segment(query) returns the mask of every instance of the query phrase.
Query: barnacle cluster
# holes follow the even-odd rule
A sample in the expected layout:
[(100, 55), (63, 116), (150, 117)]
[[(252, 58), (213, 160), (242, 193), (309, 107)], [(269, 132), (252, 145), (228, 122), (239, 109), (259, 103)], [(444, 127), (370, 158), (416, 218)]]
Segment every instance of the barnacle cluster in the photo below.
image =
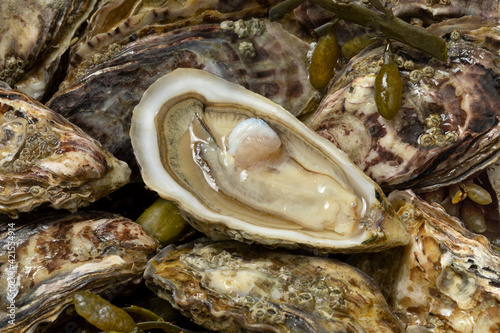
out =
[[(252, 18), (247, 20), (240, 19), (236, 21), (232, 21), (228, 20), (220, 23), (221, 29), (233, 31), (237, 34), (240, 39), (242, 39), (253, 36), (259, 36), (263, 34), (266, 28), (264, 22), (261, 20), (256, 18)], [(238, 48), (241, 53), (244, 56), (248, 58), (256, 58), (256, 51), (254, 46), (251, 41), (240, 41)]]
[(12, 110), (4, 113), (0, 118), (0, 127), (6, 140), (10, 141), (10, 144), (2, 145), (0, 148), (3, 154), (3, 158), (0, 165), (0, 172), (22, 172), (32, 167), (39, 160), (52, 155), (59, 145), (59, 134), (43, 124), (39, 124), (37, 119), (33, 117), (27, 117), (22, 110)]
[(425, 123), (427, 127), (426, 131), (420, 135), (418, 139), (418, 143), (422, 146), (427, 148), (438, 147), (445, 147), (452, 144), (456, 143), (458, 139), (458, 134), (454, 131), (446, 131), (445, 133), (441, 127), (442, 119), (440, 115), (436, 114), (431, 114), (425, 119)]

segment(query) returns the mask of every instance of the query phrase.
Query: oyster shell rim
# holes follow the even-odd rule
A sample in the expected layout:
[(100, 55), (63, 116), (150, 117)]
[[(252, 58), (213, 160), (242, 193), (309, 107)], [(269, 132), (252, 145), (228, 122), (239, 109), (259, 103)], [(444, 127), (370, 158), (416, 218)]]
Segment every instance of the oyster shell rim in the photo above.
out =
[[(347, 155), (326, 139), (318, 135), (285, 109), (264, 97), (205, 71), (191, 68), (179, 68), (161, 77), (147, 89), (138, 105), (134, 108), (130, 132), (131, 141), (143, 180), (149, 189), (155, 191), (163, 198), (173, 201), (190, 217), (188, 221), (197, 229), (206, 233), (214, 232), (220, 240), (226, 238), (220, 234), (229, 233), (231, 238), (243, 241), (257, 242), (274, 246), (283, 245), (294, 249), (296, 243), (303, 247), (324, 252), (340, 252), (379, 251), (383, 249), (406, 244), (409, 240), (409, 235), (385, 197), (380, 187), (351, 162)], [(289, 127), (298, 131), (343, 170), (350, 168), (355, 171), (353, 175), (345, 174), (355, 193), (363, 200), (372, 199), (364, 203), (366, 207), (355, 239), (330, 239), (326, 237), (305, 236), (303, 232), (293, 230), (273, 229), (256, 226), (240, 219), (210, 211), (195, 195), (180, 185), (166, 172), (161, 161), (161, 156), (158, 145), (148, 145), (147, 149), (140, 149), (143, 142), (158, 142), (155, 118), (162, 106), (169, 100), (184, 95), (202, 95), (205, 101), (235, 105), (252, 105), (252, 109), (257, 109), (275, 117)], [(232, 94), (225, 95), (219, 85), (232, 89)], [(255, 229), (250, 233), (247, 228), (241, 226), (241, 221)], [(211, 221), (209, 227), (203, 227), (207, 220)], [(162, 188), (169, 188), (168, 195)], [(178, 84), (177, 80), (184, 80), (183, 84)], [(198, 213), (208, 210), (206, 214)], [(201, 229), (199, 221), (203, 221)]]

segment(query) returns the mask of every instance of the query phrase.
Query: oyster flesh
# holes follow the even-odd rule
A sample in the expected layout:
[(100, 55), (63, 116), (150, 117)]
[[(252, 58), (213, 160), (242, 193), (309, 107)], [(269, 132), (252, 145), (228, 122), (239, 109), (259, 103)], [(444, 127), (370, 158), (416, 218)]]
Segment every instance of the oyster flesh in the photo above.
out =
[[(4, 292), (0, 294), (3, 305), (15, 304), (15, 317), (14, 324), (9, 324), (11, 318), (3, 306), (0, 312), (0, 326), (4, 333), (36, 332), (48, 323), (54, 322), (67, 306), (72, 304), (72, 294), (78, 291), (86, 290), (110, 296), (123, 292), (133, 284), (140, 283), (147, 260), (156, 253), (158, 243), (144, 231), (140, 225), (128, 219), (105, 212), (86, 212), (67, 216), (39, 216), (21, 225), (16, 223), (14, 227), (5, 223), (0, 226), (0, 286)], [(10, 229), (15, 234), (11, 237)], [(15, 257), (13, 261), (7, 259)]]
[(403, 80), (403, 93), (400, 111), (393, 120), (387, 120), (379, 115), (374, 98), (374, 82), (385, 46), (371, 47), (352, 59), (335, 80), (328, 94), (323, 100), (310, 124), (311, 128), (334, 143), (349, 155), (356, 165), (385, 189), (432, 189), (461, 181), (496, 161), (500, 154), (500, 131), (498, 115), (500, 108), (500, 58), (498, 52), (500, 37), (497, 19), (489, 20), (481, 18), (465, 17), (446, 21), (427, 28), (448, 40), (449, 61), (444, 64), (418, 52), (393, 43), (393, 52)]
[(370, 278), (349, 265), (333, 259), (295, 255), (267, 250), (237, 242), (187, 244), (181, 247), (168, 246), (149, 262), (144, 276), (147, 286), (197, 323), (209, 329), (224, 332), (306, 332), (312, 333), (351, 332), (402, 332), (402, 326), (389, 310), (381, 293)]
[(126, 163), (118, 160), (103, 148), (93, 139), (61, 116), (23, 94), (0, 85), (0, 212), (8, 214), (12, 217), (17, 217), (20, 212), (29, 212), (39, 205), (48, 204), (57, 209), (67, 209), (73, 211), (94, 201), (113, 191), (127, 183), (131, 172)]
[(329, 142), (315, 133), (282, 107), (259, 95), (204, 71), (193, 69), (178, 69), (156, 81), (145, 93), (133, 113), (131, 128), (132, 144), (146, 185), (163, 197), (176, 202), (194, 227), (212, 237), (254, 241), (276, 246), (303, 247), (320, 251), (363, 251), (378, 250), (407, 243), (409, 236), (378, 186), (352, 164), (345, 154)]
[(493, 251), (488, 240), (483, 236), (469, 232), (461, 221), (449, 215), (438, 205), (433, 205), (421, 200), (410, 191), (395, 191), (389, 195), (389, 199), (409, 228), (411, 235), (411, 242), (399, 251), (389, 251), (378, 253), (376, 257), (368, 254), (351, 262), (376, 280), (385, 296), (391, 309), (405, 324), (410, 332), (422, 332), (447, 333), (452, 332), (469, 333), (496, 332), (500, 331), (500, 253)]

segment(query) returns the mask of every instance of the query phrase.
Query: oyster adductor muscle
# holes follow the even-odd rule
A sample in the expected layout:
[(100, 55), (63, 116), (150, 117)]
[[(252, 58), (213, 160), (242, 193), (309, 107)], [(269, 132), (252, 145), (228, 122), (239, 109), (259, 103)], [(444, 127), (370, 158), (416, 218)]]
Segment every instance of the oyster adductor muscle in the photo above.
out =
[(303, 332), (314, 333), (347, 332), (403, 332), (401, 324), (389, 310), (384, 297), (369, 277), (353, 267), (333, 259), (318, 257), (295, 255), (230, 241), (230, 242), (188, 244), (180, 247), (168, 246), (150, 261), (144, 275), (148, 287), (197, 323), (209, 329), (224, 332)]
[(18, 221), (14, 225), (6, 223), (0, 225), (0, 286), (3, 290), (0, 294), (2, 304), (7, 305), (14, 301), (15, 309), (15, 321), (10, 315), (9, 309), (3, 306), (0, 312), (0, 326), (5, 333), (37, 332), (40, 325), (54, 322), (59, 316), (72, 302), (72, 296), (75, 292), (87, 290), (107, 296), (112, 296), (125, 291), (131, 286), (140, 282), (148, 259), (157, 253), (158, 243), (142, 229), (140, 225), (126, 218), (105, 212), (88, 211), (83, 213), (68, 215), (59, 214), (33, 215), (22, 223)]
[(0, 213), (8, 214), (12, 217), (17, 217), (19, 213), (29, 212), (41, 205), (46, 204), (58, 209), (67, 209), (73, 211), (99, 199), (126, 184), (129, 180), (131, 171), (126, 163), (117, 159), (107, 151), (95, 140), (60, 115), (22, 93), (17, 92), (4, 85), (0, 89)]
[(282, 107), (259, 95), (204, 71), (192, 69), (178, 69), (155, 82), (145, 93), (133, 113), (131, 133), (133, 147), (146, 185), (163, 197), (176, 202), (194, 227), (212, 237), (254, 241), (276, 246), (303, 247), (320, 251), (371, 251), (404, 244), (408, 241), (406, 232), (380, 188), (354, 165), (343, 152), (315, 133)]

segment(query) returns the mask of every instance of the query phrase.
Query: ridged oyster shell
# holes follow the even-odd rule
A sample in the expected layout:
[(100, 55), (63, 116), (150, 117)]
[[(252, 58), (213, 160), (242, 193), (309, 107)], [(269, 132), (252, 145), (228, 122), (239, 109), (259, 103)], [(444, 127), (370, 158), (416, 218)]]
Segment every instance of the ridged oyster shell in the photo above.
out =
[(407, 225), (411, 234), (411, 242), (403, 248), (359, 257), (351, 262), (376, 280), (386, 298), (391, 309), (408, 327), (408, 332), (423, 332), (444, 333), (452, 332), (463, 333), (498, 332), (500, 328), (500, 253), (493, 251), (488, 240), (483, 236), (473, 233), (466, 229), (462, 222), (446, 213), (440, 206), (430, 204), (420, 199), (410, 191), (395, 191), (389, 195), (389, 199)]
[(398, 115), (392, 120), (385, 119), (378, 114), (374, 98), (374, 83), (385, 46), (374, 45), (353, 58), (338, 76), (320, 105), (310, 125), (315, 131), (333, 142), (349, 155), (355, 164), (385, 189), (431, 189), (461, 181), (496, 161), (500, 154), (500, 129), (498, 121), (498, 111), (500, 107), (500, 57), (498, 53), (500, 38), (497, 20), (468, 17), (441, 22), (428, 29), (447, 40), (449, 61), (445, 63), (436, 61), (418, 52), (393, 43), (394, 59), (399, 64), (403, 85), (402, 103)]
[(80, 27), (90, 15), (97, 3), (97, 0), (61, 0), (57, 1), (35, 0), (1, 0), (0, 5), (0, 14), (2, 25), (0, 32), (0, 79), (17, 89), (36, 99), (41, 99), (51, 87), (54, 75), (59, 67), (61, 58), (70, 46)]
[[(145, 232), (139, 224), (123, 217), (104, 212), (87, 212), (70, 215), (38, 216), (29, 220), (22, 224), (18, 221), (14, 225), (5, 223), (0, 226), (0, 286), (2, 290), (0, 297), (3, 305), (0, 311), (0, 325), (3, 333), (39, 332), (44, 323), (54, 322), (67, 306), (72, 303), (72, 294), (78, 291), (87, 290), (107, 296), (123, 293), (130, 285), (139, 283), (149, 258), (156, 254), (158, 243)], [(6, 306), (11, 304), (10, 297), (14, 297), (15, 305), (15, 318), (13, 326), (8, 322), (12, 319)]]
[(142, 28), (148, 29), (148, 26), (160, 26), (164, 32), (185, 27), (209, 22), (213, 23), (228, 20), (234, 21), (251, 17), (255, 18), (267, 16), (270, 8), (281, 1), (279, 0), (249, 0), (242, 2), (232, 2), (217, 0), (178, 1), (167, 1), (162, 3), (139, 0), (130, 0), (128, 1), (113, 1), (100, 6), (91, 17), (85, 32), (78, 42), (72, 47), (69, 71), (80, 62), (89, 61), (97, 52), (101, 52), (110, 45), (133, 34), (137, 35)]
[(191, 244), (180, 247), (170, 246), (164, 249), (149, 262), (145, 273), (146, 285), (161, 297), (166, 299), (197, 323), (209, 329), (224, 332), (308, 332), (312, 333), (351, 332), (402, 332), (402, 326), (389, 310), (383, 297), (370, 278), (349, 265), (333, 259), (295, 255), (263, 249), (237, 242)]
[[(192, 69), (178, 69), (155, 82), (145, 93), (134, 111), (131, 129), (132, 144), (146, 185), (163, 197), (176, 202), (194, 227), (212, 237), (254, 241), (276, 246), (303, 247), (320, 251), (363, 251), (378, 250), (407, 243), (407, 234), (379, 187), (350, 162), (346, 155), (329, 142), (312, 131), (286, 110), (261, 96), (206, 72)], [(259, 133), (254, 138), (258, 144), (250, 148), (250, 153), (238, 148), (233, 156), (228, 146), (237, 126), (247, 120), (259, 122), (259, 129), (268, 129), (281, 144), (272, 155), (259, 157), (259, 151), (266, 151), (266, 135)], [(256, 165), (240, 165), (240, 152), (243, 160)], [(235, 140), (244, 139), (244, 134)]]
[(0, 85), (0, 212), (15, 217), (22, 212), (30, 212), (39, 205), (46, 204), (58, 209), (67, 209), (73, 211), (110, 193), (128, 182), (131, 172), (127, 164), (118, 160), (100, 146), (100, 144), (61, 116), (23, 94)]

